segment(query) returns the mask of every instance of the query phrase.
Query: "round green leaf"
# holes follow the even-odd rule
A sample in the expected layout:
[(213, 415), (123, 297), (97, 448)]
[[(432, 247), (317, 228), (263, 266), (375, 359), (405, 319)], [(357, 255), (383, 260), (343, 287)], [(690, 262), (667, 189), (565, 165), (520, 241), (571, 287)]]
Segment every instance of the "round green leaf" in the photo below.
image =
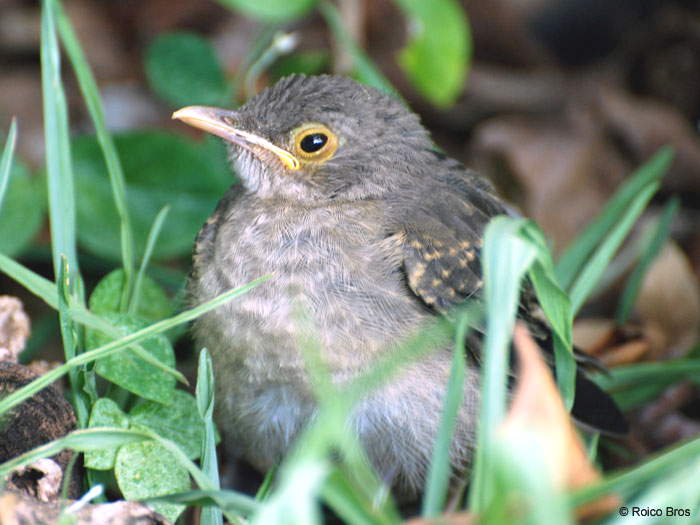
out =
[(139, 403), (130, 411), (129, 415), (132, 422), (151, 429), (161, 436), (174, 442), (180, 446), (190, 459), (196, 459), (200, 456), (203, 437), (203, 425), (198, 413), (195, 398), (190, 394), (181, 390), (176, 390), (172, 393), (170, 405), (165, 405), (149, 401), (143, 401)]
[(471, 57), (471, 36), (466, 14), (460, 4), (455, 0), (396, 0), (398, 4), (410, 19), (410, 44), (402, 50), (399, 57), (399, 63), (417, 90), (435, 105), (444, 107), (452, 104), (463, 88), (469, 61)]
[[(214, 148), (208, 140), (198, 145), (178, 136), (160, 132), (134, 132), (114, 137), (116, 146), (121, 159), (127, 184), (127, 203), (131, 218), (137, 253), (142, 253), (152, 221), (163, 206), (170, 204), (171, 210), (155, 246), (154, 258), (162, 258), (189, 255), (197, 232), (232, 182), (234, 176), (226, 166), (224, 148), (220, 145)], [(96, 254), (116, 261), (120, 260), (119, 222), (103, 157), (96, 139), (91, 135), (74, 140), (73, 150), (77, 197), (78, 239), (82, 246)]]
[[(108, 312), (119, 313), (121, 297), (124, 284), (124, 269), (118, 269), (111, 272), (100, 281), (91, 294), (89, 301), (89, 308), (93, 313), (101, 315)], [(144, 276), (139, 304), (136, 312), (138, 317), (147, 321), (154, 322), (171, 316), (174, 312), (173, 305), (164, 291), (157, 283), (147, 276)]]
[[(171, 402), (176, 380), (173, 376), (140, 358), (130, 349), (126, 349), (97, 360), (95, 368), (96, 373), (121, 387), (142, 397), (166, 404)], [(171, 367), (175, 365), (174, 351), (171, 344), (165, 336), (158, 334), (141, 342), (141, 347), (162, 363)], [(127, 333), (132, 333), (148, 325), (144, 322), (123, 314), (104, 313), (102, 317), (115, 325), (125, 329)], [(106, 344), (112, 340), (107, 335), (92, 329), (86, 335), (88, 348), (93, 348)]]
[(189, 105), (220, 105), (225, 101), (227, 90), (225, 75), (214, 50), (208, 41), (195, 34), (185, 33), (169, 33), (158, 37), (151, 43), (146, 52), (145, 67), (150, 86), (163, 100), (177, 107)]
[(263, 1), (255, 0), (218, 0), (221, 4), (234, 10), (239, 11), (256, 18), (271, 22), (277, 22), (286, 21), (300, 17), (312, 8), (319, 0), (267, 0)]
[[(100, 398), (94, 404), (90, 415), (88, 428), (101, 427), (106, 427), (129, 428), (129, 421), (127, 415), (123, 413), (115, 402), (108, 398)], [(110, 470), (114, 468), (117, 448), (104, 448), (97, 450), (89, 450), (85, 452), (84, 463), (86, 467), (98, 470)]]
[[(191, 486), (188, 472), (167, 449), (155, 441), (143, 441), (125, 445), (120, 448), (117, 454), (115, 469), (115, 475), (119, 487), (126, 500), (137, 500), (181, 492), (189, 490)], [(173, 523), (185, 508), (184, 505), (161, 502), (152, 502), (148, 505), (161, 514)]]
[(30, 176), (25, 166), (15, 161), (10, 174), (10, 178), (7, 190), (0, 208), (0, 253), (10, 256), (16, 256), (28, 246), (42, 224), (46, 203), (46, 195), (42, 179)]

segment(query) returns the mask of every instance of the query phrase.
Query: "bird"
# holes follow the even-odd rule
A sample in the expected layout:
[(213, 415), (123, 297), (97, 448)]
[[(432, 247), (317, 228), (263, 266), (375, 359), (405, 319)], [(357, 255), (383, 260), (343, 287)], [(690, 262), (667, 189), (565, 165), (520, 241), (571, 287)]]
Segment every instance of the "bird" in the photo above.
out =
[[(221, 137), (228, 147), (230, 162), (237, 179), (197, 235), (188, 292), (194, 306), (269, 273), (271, 277), (245, 295), (197, 318), (193, 326), (195, 343), (210, 350), (215, 370), (217, 418), (227, 449), (263, 472), (282, 461), (318, 408), (300, 346), (307, 335), (314, 338), (334, 384), (344, 385), (368, 370), (395, 345), (416, 335), (425, 325), (480, 297), (483, 287), (480, 258), (484, 229), (492, 218), (510, 211), (489, 182), (436, 148), (418, 116), (396, 97), (343, 76), (294, 74), (281, 79), (235, 110), (192, 105), (174, 112), (173, 118)], [(438, 427), (452, 358), (451, 346), (438, 348), (371, 393), (356, 406), (347, 427), (355, 433), (380, 477), (403, 498), (417, 497), (423, 489)], [(456, 418), (450, 460), (455, 478), (468, 472), (474, 453), (480, 396), (478, 359), (471, 359), (465, 373), (463, 402)], [(573, 413), (583, 424), (612, 433), (625, 433), (624, 418), (610, 397), (579, 372)], [(536, 300), (520, 306), (519, 313), (543, 345), (551, 347), (551, 334), (544, 323), (535, 319)], [(469, 339), (470, 355), (479, 356), (479, 337)]]

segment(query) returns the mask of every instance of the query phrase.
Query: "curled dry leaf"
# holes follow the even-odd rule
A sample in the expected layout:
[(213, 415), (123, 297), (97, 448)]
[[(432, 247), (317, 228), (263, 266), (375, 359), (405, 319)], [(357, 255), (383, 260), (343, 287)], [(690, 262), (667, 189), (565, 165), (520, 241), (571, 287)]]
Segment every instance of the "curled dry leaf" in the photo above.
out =
[(4, 361), (17, 362), (18, 355), (24, 349), (26, 341), (30, 332), (30, 322), (29, 318), (25, 312), (21, 301), (15, 297), (3, 295), (0, 298), (0, 361)]
[(700, 334), (700, 288), (687, 257), (675, 243), (670, 242), (663, 249), (646, 275), (642, 285), (636, 307), (645, 335), (651, 343), (650, 359), (676, 358), (683, 357), (697, 341)]
[[(596, 482), (600, 479), (600, 474), (589, 460), (585, 449), (565, 408), (549, 368), (545, 365), (539, 349), (523, 324), (517, 324), (514, 335), (514, 342), (518, 357), (519, 369), (518, 379), (513, 395), (511, 407), (500, 429), (500, 433), (504, 436), (520, 434), (525, 431), (533, 433), (539, 438), (542, 450), (547, 450), (548, 466), (554, 486), (564, 489), (577, 489)], [(582, 519), (606, 514), (619, 507), (620, 501), (616, 495), (609, 495), (577, 508), (577, 516)]]
[(44, 458), (39, 460), (32, 464), (27, 466), (18, 468), (9, 476), (7, 486), (12, 489), (25, 493), (43, 502), (55, 501), (58, 498), (63, 478), (63, 472), (61, 466), (53, 460), (48, 458)]
[(434, 518), (415, 518), (404, 522), (404, 525), (473, 525), (478, 523), (472, 514), (464, 512), (458, 513), (446, 513)]
[(573, 337), (574, 345), (590, 356), (598, 356), (614, 343), (616, 338), (616, 327), (615, 323), (612, 319), (600, 318), (585, 318), (576, 320), (573, 327)]

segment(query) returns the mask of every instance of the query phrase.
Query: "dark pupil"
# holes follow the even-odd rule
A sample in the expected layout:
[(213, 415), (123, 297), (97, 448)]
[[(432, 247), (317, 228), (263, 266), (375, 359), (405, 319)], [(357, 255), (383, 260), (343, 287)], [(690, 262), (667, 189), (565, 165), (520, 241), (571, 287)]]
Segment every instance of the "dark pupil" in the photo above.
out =
[(321, 133), (314, 133), (306, 136), (301, 140), (300, 145), (301, 149), (307, 153), (313, 153), (318, 151), (328, 142), (328, 138), (325, 134)]

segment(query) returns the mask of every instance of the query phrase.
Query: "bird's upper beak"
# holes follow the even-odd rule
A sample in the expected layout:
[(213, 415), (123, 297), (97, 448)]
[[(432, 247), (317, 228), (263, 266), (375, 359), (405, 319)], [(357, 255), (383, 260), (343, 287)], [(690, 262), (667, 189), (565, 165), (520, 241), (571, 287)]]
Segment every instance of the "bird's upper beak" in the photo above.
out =
[(200, 106), (188, 106), (173, 113), (172, 118), (180, 120), (190, 125), (208, 132), (256, 153), (256, 146), (272, 153), (282, 162), (285, 167), (291, 170), (299, 170), (300, 162), (294, 155), (259, 136), (235, 127), (235, 113), (229, 110), (212, 107)]

